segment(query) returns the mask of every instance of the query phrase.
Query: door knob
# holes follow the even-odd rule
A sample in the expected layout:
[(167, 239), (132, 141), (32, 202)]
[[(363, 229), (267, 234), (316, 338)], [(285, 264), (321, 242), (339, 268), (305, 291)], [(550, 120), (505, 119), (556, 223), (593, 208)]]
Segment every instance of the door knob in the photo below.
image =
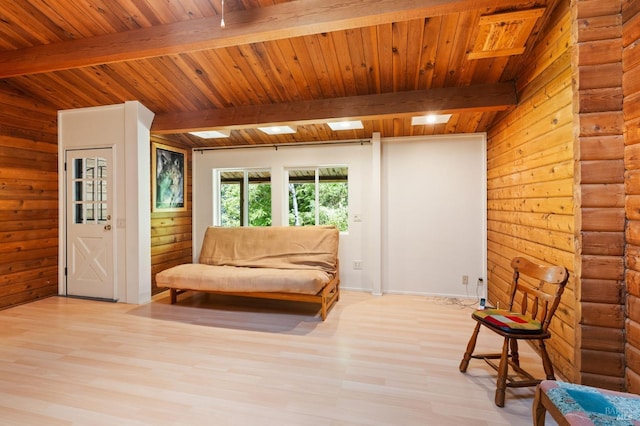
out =
[(111, 226), (112, 225), (108, 224), (104, 226), (104, 229), (108, 231), (111, 230)]

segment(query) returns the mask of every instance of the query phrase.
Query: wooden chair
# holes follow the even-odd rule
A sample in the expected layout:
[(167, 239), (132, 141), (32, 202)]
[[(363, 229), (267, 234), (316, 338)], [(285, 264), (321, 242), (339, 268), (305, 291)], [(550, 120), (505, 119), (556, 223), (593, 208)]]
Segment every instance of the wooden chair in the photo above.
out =
[[(510, 300), (506, 309), (485, 308), (474, 311), (472, 317), (477, 323), (459, 367), (460, 372), (465, 373), (471, 359), (483, 359), (498, 372), (495, 400), (497, 406), (504, 407), (506, 387), (517, 387), (536, 386), (540, 381), (519, 366), (518, 340), (538, 341), (538, 343), (547, 380), (555, 380), (553, 367), (545, 346), (545, 340), (551, 337), (548, 327), (557, 308), (569, 276), (567, 269), (559, 266), (547, 266), (539, 265), (521, 257), (512, 259), (513, 279), (510, 290)], [(473, 354), (481, 325), (505, 338), (501, 353), (481, 354)], [(509, 365), (515, 373), (515, 377), (509, 375)], [(501, 359), (498, 366), (491, 359)]]

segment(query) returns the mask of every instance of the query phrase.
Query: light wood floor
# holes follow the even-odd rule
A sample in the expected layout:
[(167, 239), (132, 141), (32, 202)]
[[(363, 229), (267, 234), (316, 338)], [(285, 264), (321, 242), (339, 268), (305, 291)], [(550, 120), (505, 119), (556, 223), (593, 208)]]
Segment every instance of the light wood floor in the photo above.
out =
[[(439, 425), (530, 425), (533, 388), (508, 390), (505, 409), (494, 406), (495, 373), (482, 361), (473, 361), (467, 374), (458, 372), (458, 365), (473, 326), (469, 309), (442, 299), (400, 295), (373, 296), (363, 293), (345, 291), (325, 323), (311, 312), (288, 302), (256, 301), (190, 293), (180, 296), (180, 305), (169, 305), (168, 295), (157, 296), (151, 304), (140, 306), (54, 297), (0, 312), (0, 424), (12, 425)], [(523, 344), (522, 363), (537, 374), (542, 371), (537, 355)], [(491, 349), (500, 347), (500, 340), (481, 331), (479, 347)]]

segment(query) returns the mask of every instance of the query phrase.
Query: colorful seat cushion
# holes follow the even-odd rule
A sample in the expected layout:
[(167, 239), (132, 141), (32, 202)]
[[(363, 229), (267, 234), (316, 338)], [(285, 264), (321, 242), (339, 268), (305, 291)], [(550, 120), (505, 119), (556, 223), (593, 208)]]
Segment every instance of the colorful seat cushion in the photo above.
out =
[(488, 308), (490, 309), (476, 310), (473, 314), (474, 318), (489, 325), (507, 332), (510, 331), (529, 334), (537, 334), (542, 332), (542, 328), (540, 322), (522, 314), (501, 309)]
[(579, 425), (583, 426), (590, 425), (608, 426), (619, 425), (640, 425), (640, 395), (612, 391), (563, 382), (549, 381), (542, 381), (539, 388), (559, 410), (570, 425)]

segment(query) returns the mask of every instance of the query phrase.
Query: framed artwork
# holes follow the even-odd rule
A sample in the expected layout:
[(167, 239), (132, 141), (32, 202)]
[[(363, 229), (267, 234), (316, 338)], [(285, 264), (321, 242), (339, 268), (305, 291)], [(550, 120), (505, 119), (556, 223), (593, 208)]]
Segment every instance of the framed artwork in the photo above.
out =
[(156, 143), (152, 143), (152, 212), (186, 211), (187, 208), (186, 171), (185, 167), (187, 159), (187, 152), (185, 150)]

